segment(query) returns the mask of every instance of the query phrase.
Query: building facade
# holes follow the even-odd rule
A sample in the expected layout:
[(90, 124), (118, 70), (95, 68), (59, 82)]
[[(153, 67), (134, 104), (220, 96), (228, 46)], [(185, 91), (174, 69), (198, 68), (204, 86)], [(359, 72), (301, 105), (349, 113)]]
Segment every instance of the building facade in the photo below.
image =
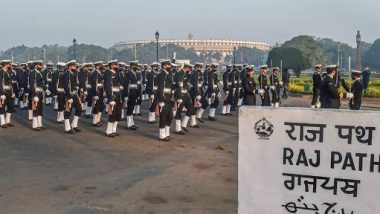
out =
[[(194, 39), (188, 38), (190, 39), (183, 39), (159, 40), (159, 46), (172, 45), (177, 45), (182, 47), (186, 49), (193, 49), (198, 55), (202, 52), (218, 52), (222, 53), (223, 57), (227, 55), (233, 55), (234, 47), (239, 48), (241, 47), (254, 48), (264, 51), (269, 51), (272, 47), (266, 43), (253, 41), (233, 40), (228, 40), (206, 39)], [(137, 45), (143, 45), (151, 43), (156, 43), (156, 40), (139, 40), (135, 41), (129, 41), (116, 43), (112, 46), (118, 50), (126, 48), (133, 48)]]

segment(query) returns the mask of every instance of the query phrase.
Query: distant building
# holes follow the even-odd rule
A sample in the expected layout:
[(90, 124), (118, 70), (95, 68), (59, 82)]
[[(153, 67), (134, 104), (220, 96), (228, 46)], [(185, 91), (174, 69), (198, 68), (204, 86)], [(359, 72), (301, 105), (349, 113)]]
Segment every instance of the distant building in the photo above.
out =
[[(193, 49), (198, 55), (202, 52), (220, 52), (224, 58), (227, 55), (232, 55), (235, 46), (237, 48), (241, 47), (254, 48), (264, 51), (268, 51), (272, 48), (269, 44), (261, 42), (251, 41), (236, 40), (218, 39), (193, 39), (193, 35), (190, 33), (187, 39), (177, 39), (163, 40), (159, 40), (159, 46), (171, 45), (169, 44), (181, 46), (186, 49)], [(157, 42), (154, 40), (140, 40), (136, 41), (132, 41), (120, 42), (114, 44), (113, 47), (118, 50), (128, 48), (133, 48), (137, 45), (143, 45)]]

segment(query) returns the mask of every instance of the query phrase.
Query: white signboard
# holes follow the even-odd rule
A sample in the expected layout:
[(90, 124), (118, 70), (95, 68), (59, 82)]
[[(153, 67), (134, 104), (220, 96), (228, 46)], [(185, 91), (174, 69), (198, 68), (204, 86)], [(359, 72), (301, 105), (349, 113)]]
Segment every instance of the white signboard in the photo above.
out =
[(380, 112), (337, 110), (318, 110), (298, 108), (281, 108), (241, 107), (239, 112), (239, 214), (277, 214), (286, 213), (319, 214), (380, 214)]

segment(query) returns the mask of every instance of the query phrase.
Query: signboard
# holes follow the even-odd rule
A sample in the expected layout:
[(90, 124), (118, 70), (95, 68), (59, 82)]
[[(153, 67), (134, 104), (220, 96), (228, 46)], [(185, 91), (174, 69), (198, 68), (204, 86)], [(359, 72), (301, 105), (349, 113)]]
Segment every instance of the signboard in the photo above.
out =
[(277, 108), (247, 107), (243, 106), (239, 110), (239, 206), (238, 210), (240, 214), (279, 214), (283, 213), (322, 214), (380, 214), (380, 112), (340, 110), (321, 110), (297, 108)]

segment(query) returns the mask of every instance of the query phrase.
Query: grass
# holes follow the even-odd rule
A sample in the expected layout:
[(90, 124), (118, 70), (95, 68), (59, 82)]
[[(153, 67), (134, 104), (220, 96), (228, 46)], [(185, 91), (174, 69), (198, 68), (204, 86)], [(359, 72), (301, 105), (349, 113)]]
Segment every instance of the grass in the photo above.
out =
[[(299, 78), (292, 77), (290, 81), (289, 87), (289, 91), (293, 93), (300, 94), (304, 94), (311, 95), (312, 93), (312, 84), (313, 82), (311, 76), (303, 76)], [(371, 80), (368, 88), (363, 94), (364, 97), (379, 98), (380, 98), (380, 79), (375, 78)], [(349, 79), (345, 77), (346, 83), (351, 84), (353, 80), (347, 80)], [(339, 90), (340, 94), (345, 92), (342, 86), (341, 88), (340, 86)]]

